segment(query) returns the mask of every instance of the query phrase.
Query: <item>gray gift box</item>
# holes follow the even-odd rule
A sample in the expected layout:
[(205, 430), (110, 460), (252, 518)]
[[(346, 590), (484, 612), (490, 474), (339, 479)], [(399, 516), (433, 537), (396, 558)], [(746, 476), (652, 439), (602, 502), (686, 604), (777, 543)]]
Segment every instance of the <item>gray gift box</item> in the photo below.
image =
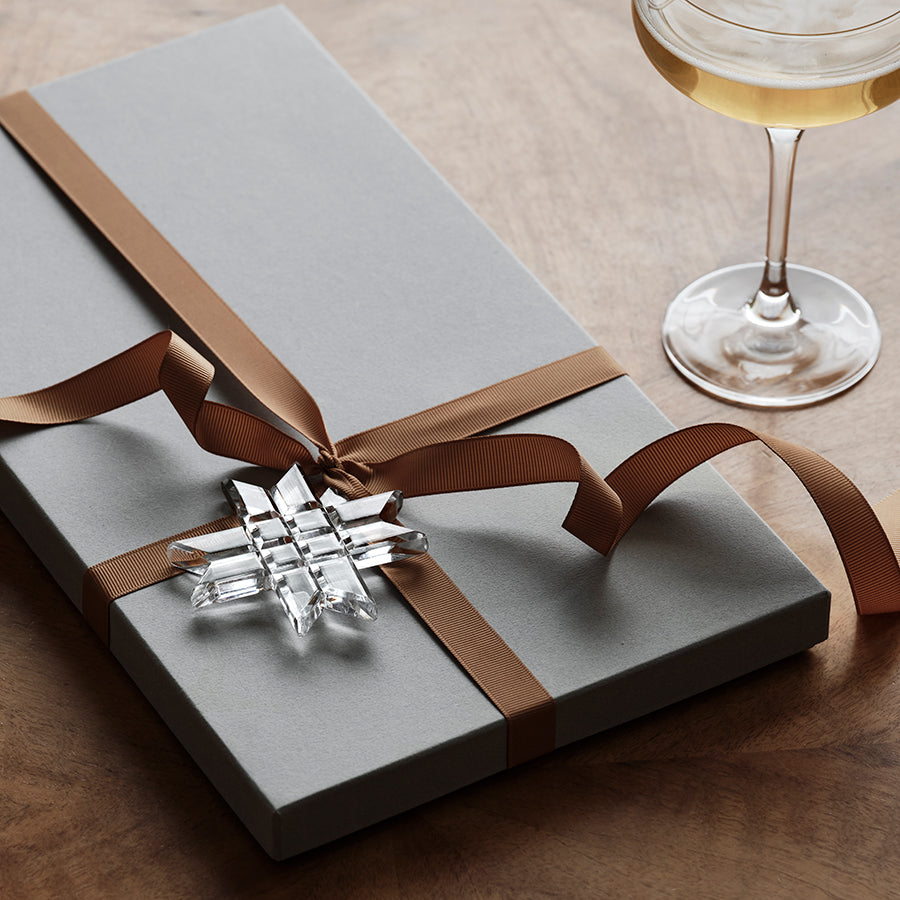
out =
[[(341, 437), (437, 404), (588, 347), (592, 342), (284, 8), (274, 8), (35, 89), (32, 94), (315, 396), (333, 437)], [(110, 621), (110, 649), (269, 854), (285, 858), (498, 772), (506, 765), (506, 721), (378, 573), (366, 573), (380, 613), (374, 624), (325, 616), (303, 640), (296, 637), (275, 601), (191, 612), (189, 575), (140, 591), (115, 602)], [(405, 505), (403, 521), (427, 533), (435, 559), (557, 700), (557, 746), (575, 741), (807, 648), (827, 637), (829, 598), (824, 588), (708, 465), (687, 475), (651, 506), (612, 555), (604, 559), (561, 528), (574, 488), (561, 484), (416, 498)], [(218, 483), (229, 476), (270, 486), (278, 475), (207, 454), (198, 447), (162, 394), (90, 420), (52, 428), (1, 427), (0, 504), (77, 606), (84, 569), (114, 555), (226, 514)], [(198, 341), (9, 139), (0, 138), (0, 269), (4, 274), (0, 395), (25, 392), (62, 380), (167, 327)], [(628, 378), (623, 377), (517, 420), (502, 430), (552, 433), (573, 442), (601, 475), (672, 427)], [(218, 398), (255, 411), (254, 402), (220, 369)]]

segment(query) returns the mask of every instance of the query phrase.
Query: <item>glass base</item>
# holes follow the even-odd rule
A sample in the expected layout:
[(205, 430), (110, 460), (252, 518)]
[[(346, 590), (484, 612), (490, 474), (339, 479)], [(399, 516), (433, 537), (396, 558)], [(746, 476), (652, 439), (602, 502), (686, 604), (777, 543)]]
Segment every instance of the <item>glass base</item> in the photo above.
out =
[(788, 285), (801, 315), (783, 320), (765, 320), (751, 311), (748, 305), (760, 286), (764, 263), (751, 263), (721, 269), (703, 276), (684, 289), (670, 304), (663, 325), (663, 346), (671, 362), (684, 377), (709, 394), (740, 405), (774, 408), (809, 405), (844, 391), (864, 377), (875, 364), (882, 337), (874, 313), (862, 296), (847, 284), (823, 272), (798, 265), (787, 265)]

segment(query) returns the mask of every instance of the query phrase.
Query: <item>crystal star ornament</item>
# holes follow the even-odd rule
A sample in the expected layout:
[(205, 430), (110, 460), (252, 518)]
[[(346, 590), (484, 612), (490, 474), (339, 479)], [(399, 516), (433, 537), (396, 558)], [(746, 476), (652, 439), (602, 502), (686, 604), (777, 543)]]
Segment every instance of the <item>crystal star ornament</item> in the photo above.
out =
[(358, 571), (427, 553), (427, 537), (393, 522), (403, 501), (399, 490), (348, 501), (329, 488), (317, 499), (297, 465), (293, 465), (271, 490), (229, 479), (221, 485), (242, 524), (238, 527), (169, 544), (167, 555), (172, 565), (200, 576), (191, 598), (194, 608), (250, 597), (272, 589), (278, 596), (285, 612), (298, 634), (305, 635), (325, 609), (371, 621), (377, 617), (375, 604)]

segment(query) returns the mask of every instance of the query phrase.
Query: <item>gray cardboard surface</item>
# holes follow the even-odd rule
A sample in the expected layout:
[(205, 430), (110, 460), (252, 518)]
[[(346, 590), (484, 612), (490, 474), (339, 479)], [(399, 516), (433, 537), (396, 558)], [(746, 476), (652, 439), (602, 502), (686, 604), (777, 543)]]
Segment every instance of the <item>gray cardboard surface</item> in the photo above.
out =
[[(34, 95), (318, 399), (335, 438), (417, 411), (590, 346), (590, 338), (512, 256), (287, 12), (276, 8), (33, 90)], [(504, 719), (376, 573), (370, 576), (380, 615), (372, 625), (325, 619), (302, 641), (294, 635), (275, 602), (191, 613), (183, 577), (118, 600), (111, 616), (111, 649), (267, 851), (278, 858), (294, 854), (499, 771), (506, 760)], [(438, 562), (557, 699), (559, 746), (632, 718), (806, 648), (827, 636), (828, 594), (783, 544), (708, 466), (687, 476), (650, 508), (611, 557), (604, 560), (560, 528), (574, 489), (556, 485), (414, 499), (404, 506), (403, 522), (426, 531)], [(236, 475), (268, 486), (278, 473), (250, 469), (200, 451), (164, 397), (157, 395), (85, 423), (48, 429), (0, 428), (0, 503), (77, 605), (85, 567), (225, 513), (219, 480)], [(61, 380), (168, 326), (197, 341), (4, 136), (0, 141), (0, 269), (4, 274), (0, 395), (16, 394)], [(517, 421), (504, 430), (548, 432), (572, 441), (601, 474), (671, 426), (626, 377)], [(227, 377), (217, 380), (219, 397), (248, 408), (253, 405)]]

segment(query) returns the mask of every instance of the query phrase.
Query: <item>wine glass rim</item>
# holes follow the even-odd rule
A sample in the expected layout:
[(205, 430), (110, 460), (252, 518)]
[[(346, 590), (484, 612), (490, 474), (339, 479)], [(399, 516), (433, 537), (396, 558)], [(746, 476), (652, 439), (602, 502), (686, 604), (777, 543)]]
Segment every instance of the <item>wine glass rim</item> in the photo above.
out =
[(786, 37), (801, 37), (806, 38), (845, 35), (862, 32), (884, 24), (894, 19), (900, 20), (900, 6), (891, 14), (866, 24), (832, 32), (783, 32), (737, 22), (707, 10), (699, 3), (694, 0), (685, 0), (685, 2), (707, 16), (741, 29), (768, 34), (782, 35)]

